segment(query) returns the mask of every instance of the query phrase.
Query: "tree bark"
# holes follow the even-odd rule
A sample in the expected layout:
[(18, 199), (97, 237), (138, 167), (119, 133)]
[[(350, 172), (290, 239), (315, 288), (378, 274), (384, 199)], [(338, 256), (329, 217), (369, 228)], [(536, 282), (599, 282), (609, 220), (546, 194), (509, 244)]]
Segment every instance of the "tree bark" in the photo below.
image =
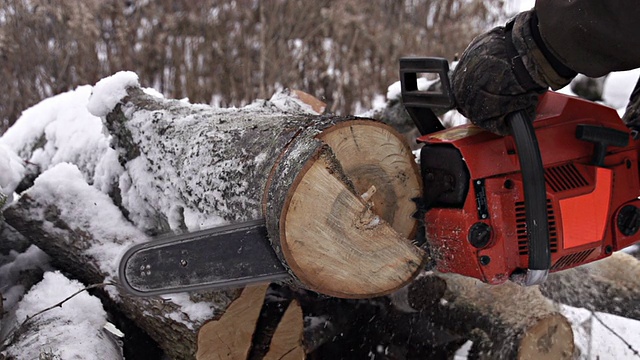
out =
[(618, 252), (607, 258), (578, 267), (551, 274), (546, 282), (539, 287), (543, 295), (555, 301), (576, 307), (582, 307), (590, 310), (609, 313), (633, 319), (640, 320), (640, 310), (638, 303), (640, 296), (640, 260), (629, 254)]
[[(483, 359), (536, 359), (541, 358), (570, 359), (574, 351), (573, 334), (570, 324), (566, 318), (559, 313), (553, 303), (542, 295), (537, 287), (522, 287), (510, 282), (496, 286), (488, 285), (473, 279), (454, 274), (443, 274), (437, 273), (418, 278), (409, 288), (407, 296), (409, 305), (418, 310), (427, 312), (431, 320), (457, 334), (474, 341), (474, 356)], [(438, 296), (443, 296), (437, 301)]]

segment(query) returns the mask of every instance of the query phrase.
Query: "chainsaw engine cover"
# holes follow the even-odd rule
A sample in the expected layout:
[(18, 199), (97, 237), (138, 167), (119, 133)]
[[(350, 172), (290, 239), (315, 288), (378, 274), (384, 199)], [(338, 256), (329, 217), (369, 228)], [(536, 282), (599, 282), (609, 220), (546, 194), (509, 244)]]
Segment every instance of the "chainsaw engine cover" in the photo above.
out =
[[(573, 267), (603, 258), (640, 240), (640, 195), (638, 169), (638, 142), (632, 138), (614, 109), (576, 98), (550, 92), (541, 97), (534, 126), (542, 155), (546, 188), (552, 272)], [(499, 284), (527, 268), (529, 247), (527, 234), (523, 187), (519, 161), (512, 136), (500, 137), (472, 125), (464, 125), (425, 135), (418, 139), (424, 146), (421, 151), (421, 169), (425, 186), (424, 200), (428, 209), (425, 215), (426, 238), (435, 257), (438, 270), (474, 277), (488, 283)]]
[(469, 183), (469, 175), (468, 170), (460, 152), (457, 148), (449, 145), (427, 145), (422, 148), (420, 155), (421, 170), (424, 187), (424, 202), (428, 204), (432, 203), (439, 206), (446, 207), (462, 207), (468, 193)]

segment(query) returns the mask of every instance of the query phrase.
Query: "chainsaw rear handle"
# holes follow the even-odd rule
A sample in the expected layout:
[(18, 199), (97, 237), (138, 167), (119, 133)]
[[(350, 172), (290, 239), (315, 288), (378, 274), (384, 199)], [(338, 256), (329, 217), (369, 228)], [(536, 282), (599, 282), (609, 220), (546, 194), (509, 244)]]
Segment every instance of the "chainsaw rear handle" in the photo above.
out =
[(529, 250), (529, 259), (528, 268), (525, 273), (515, 274), (511, 277), (513, 281), (528, 286), (542, 283), (546, 280), (551, 264), (549, 230), (545, 181), (543, 165), (538, 143), (532, 121), (527, 112), (522, 110), (507, 115), (506, 120), (515, 142), (520, 164), (523, 184), (526, 222)]

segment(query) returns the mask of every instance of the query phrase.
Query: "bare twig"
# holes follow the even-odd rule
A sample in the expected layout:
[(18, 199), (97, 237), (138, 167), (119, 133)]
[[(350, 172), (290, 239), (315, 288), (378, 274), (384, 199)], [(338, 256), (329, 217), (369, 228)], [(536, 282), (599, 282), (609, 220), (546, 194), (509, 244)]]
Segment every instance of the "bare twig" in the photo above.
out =
[(79, 294), (86, 291), (96, 288), (102, 288), (110, 285), (115, 286), (119, 286), (115, 283), (111, 282), (107, 282), (105, 283), (93, 284), (79, 290), (58, 303), (53, 305), (38, 312), (31, 316), (27, 316), (27, 317), (20, 326), (21, 327), (25, 326), (30, 320), (41, 314), (51, 310), (57, 307), (62, 307), (63, 304)]
[(97, 288), (103, 288), (107, 286), (112, 286), (119, 287), (119, 285), (113, 282), (104, 282), (90, 285), (84, 288), (77, 291), (63, 300), (32, 315), (27, 317), (16, 329), (12, 330), (0, 347), (0, 351), (5, 350), (10, 344), (14, 342), (15, 338), (24, 332), (28, 323), (33, 319), (38, 316), (57, 307), (62, 307), (63, 304), (76, 296), (82, 292)]
[(609, 331), (621, 340), (633, 353), (636, 357), (640, 357), (640, 352), (637, 350), (619, 334), (614, 330), (606, 324), (598, 317), (596, 313), (592, 311), (591, 314), (592, 312), (593, 317)]

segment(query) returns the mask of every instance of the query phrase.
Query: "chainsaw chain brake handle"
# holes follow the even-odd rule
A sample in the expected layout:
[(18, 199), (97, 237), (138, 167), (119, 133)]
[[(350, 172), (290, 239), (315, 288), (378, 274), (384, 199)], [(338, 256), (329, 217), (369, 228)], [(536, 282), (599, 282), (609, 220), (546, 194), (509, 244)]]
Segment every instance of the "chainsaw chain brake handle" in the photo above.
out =
[[(421, 135), (429, 134), (437, 131), (444, 130), (444, 127), (434, 112), (434, 109), (444, 112), (453, 108), (455, 103), (452, 94), (449, 77), (449, 65), (447, 60), (443, 58), (400, 58), (400, 70), (401, 92), (402, 101), (406, 109)], [(434, 89), (420, 90), (418, 86), (418, 76), (428, 74), (434, 74), (439, 76), (439, 86), (434, 82), (429, 88), (439, 88), (439, 90)]]
[(523, 186), (527, 232), (529, 247), (529, 259), (527, 272), (511, 274), (511, 280), (522, 285), (529, 286), (543, 283), (546, 279), (551, 265), (551, 260), (549, 230), (544, 169), (538, 143), (533, 124), (526, 111), (518, 111), (505, 116), (514, 140), (520, 164)]
[[(551, 257), (545, 181), (543, 165), (538, 143), (533, 125), (533, 121), (525, 111), (518, 111), (507, 115), (506, 120), (515, 142), (520, 164), (523, 184), (527, 232), (529, 247), (529, 257), (528, 268), (522, 272), (511, 274), (511, 280), (522, 285), (528, 286), (543, 283), (546, 279), (551, 266)], [(447, 60), (442, 58), (401, 58), (400, 63), (401, 97), (404, 105), (422, 136), (445, 129), (433, 109), (443, 112), (450, 110), (456, 105), (452, 94), (449, 76), (449, 65)], [(422, 74), (438, 74), (440, 82), (440, 91), (432, 90), (419, 90), (417, 77)]]

